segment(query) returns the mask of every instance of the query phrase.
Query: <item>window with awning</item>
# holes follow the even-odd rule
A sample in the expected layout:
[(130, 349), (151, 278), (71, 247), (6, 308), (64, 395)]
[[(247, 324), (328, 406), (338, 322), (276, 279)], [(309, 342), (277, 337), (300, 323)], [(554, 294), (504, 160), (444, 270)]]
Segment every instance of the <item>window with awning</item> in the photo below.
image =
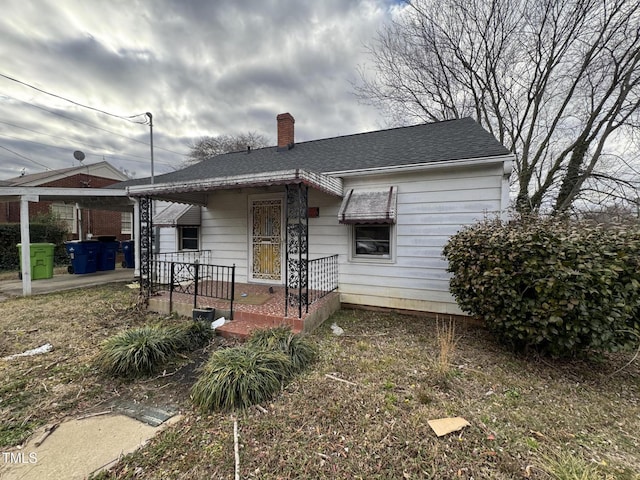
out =
[(347, 191), (340, 208), (338, 216), (339, 222), (345, 224), (394, 224), (396, 220), (397, 187), (392, 186), (387, 188), (374, 190), (365, 190), (351, 189)]

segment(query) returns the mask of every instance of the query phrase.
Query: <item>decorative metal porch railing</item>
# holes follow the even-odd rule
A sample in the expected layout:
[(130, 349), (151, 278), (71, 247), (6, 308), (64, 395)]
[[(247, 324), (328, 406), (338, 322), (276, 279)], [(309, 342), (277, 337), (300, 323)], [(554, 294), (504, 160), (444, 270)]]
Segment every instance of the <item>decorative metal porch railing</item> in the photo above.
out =
[(338, 254), (307, 261), (308, 263), (308, 294), (307, 313), (309, 305), (319, 300), (338, 288)]
[(211, 264), (212, 252), (211, 250), (195, 250), (191, 251), (178, 251), (172, 252), (154, 253), (153, 258), (154, 260), (168, 262), (194, 263), (205, 264)]
[(156, 292), (164, 290), (169, 292), (169, 310), (172, 311), (173, 303), (173, 293), (187, 294), (193, 296), (193, 308), (197, 308), (197, 296), (226, 300), (230, 301), (230, 319), (233, 319), (235, 279), (235, 266), (227, 266), (204, 264), (197, 262), (192, 263), (160, 260), (152, 259), (151, 264), (151, 291)]
[(140, 269), (140, 282), (141, 290), (148, 300), (151, 291), (151, 275), (150, 275), (152, 251), (152, 225), (153, 205), (152, 200), (148, 197), (140, 197), (139, 202), (139, 226), (140, 238), (139, 247)]

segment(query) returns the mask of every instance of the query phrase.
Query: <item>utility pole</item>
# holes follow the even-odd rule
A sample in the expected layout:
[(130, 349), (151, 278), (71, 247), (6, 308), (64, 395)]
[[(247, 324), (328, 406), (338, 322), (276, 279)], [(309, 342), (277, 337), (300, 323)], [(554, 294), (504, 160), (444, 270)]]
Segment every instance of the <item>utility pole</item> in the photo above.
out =
[(150, 147), (151, 169), (151, 174), (150, 181), (151, 179), (151, 184), (154, 184), (154, 159), (153, 136), (153, 118), (151, 113), (146, 111), (146, 115), (149, 119), (150, 131)]

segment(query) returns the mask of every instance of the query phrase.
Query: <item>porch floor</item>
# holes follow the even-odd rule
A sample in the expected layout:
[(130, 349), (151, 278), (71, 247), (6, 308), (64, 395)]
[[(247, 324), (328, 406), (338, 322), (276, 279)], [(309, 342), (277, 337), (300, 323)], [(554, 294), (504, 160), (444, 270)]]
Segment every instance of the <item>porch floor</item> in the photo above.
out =
[[(338, 291), (331, 292), (322, 298), (309, 305), (307, 313), (304, 304), (302, 310), (302, 317), (298, 318), (298, 308), (290, 306), (285, 316), (285, 288), (280, 285), (273, 285), (236, 283), (234, 291), (233, 320), (229, 320), (228, 315), (230, 304), (230, 300), (224, 300), (198, 295), (196, 302), (197, 308), (211, 307), (216, 309), (215, 319), (225, 316), (228, 322), (216, 331), (224, 337), (245, 338), (255, 329), (266, 328), (282, 325), (289, 325), (294, 333), (311, 332), (340, 307)], [(149, 309), (164, 313), (175, 312), (182, 315), (191, 317), (194, 301), (193, 294), (174, 292), (169, 306), (169, 291), (158, 291), (150, 298)]]

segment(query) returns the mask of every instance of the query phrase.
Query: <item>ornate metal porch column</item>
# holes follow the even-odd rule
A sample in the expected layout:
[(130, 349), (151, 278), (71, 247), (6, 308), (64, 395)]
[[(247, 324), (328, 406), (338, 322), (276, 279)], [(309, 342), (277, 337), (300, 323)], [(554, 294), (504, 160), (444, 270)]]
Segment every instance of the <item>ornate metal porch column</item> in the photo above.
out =
[(152, 240), (152, 200), (148, 197), (140, 197), (139, 202), (140, 216), (139, 214), (140, 223), (139, 227), (140, 237), (140, 249), (139, 253), (140, 265), (140, 284), (141, 290), (147, 299), (150, 297), (152, 281), (151, 276)]
[(286, 185), (286, 255), (285, 316), (289, 314), (289, 307), (297, 308), (298, 317), (302, 318), (302, 309), (308, 310), (308, 185), (296, 184)]

